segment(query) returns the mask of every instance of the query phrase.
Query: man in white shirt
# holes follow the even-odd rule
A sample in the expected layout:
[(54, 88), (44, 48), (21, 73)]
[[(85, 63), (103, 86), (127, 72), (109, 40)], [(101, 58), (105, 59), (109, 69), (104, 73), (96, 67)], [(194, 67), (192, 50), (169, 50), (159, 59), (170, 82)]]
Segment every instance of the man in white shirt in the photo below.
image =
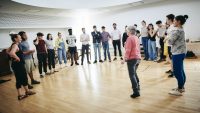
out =
[(85, 29), (86, 28), (82, 28), (83, 35), (82, 33), (80, 36), (80, 42), (82, 42), (82, 53), (81, 51), (82, 56), (81, 61), (81, 65), (83, 65), (84, 58), (85, 52), (86, 51), (87, 60), (88, 64), (90, 64), (89, 57), (89, 52), (88, 54), (89, 48), (89, 43), (90, 39), (88, 34), (86, 34)]
[(71, 54), (71, 65), (72, 67), (75, 60), (75, 64), (78, 65), (80, 64), (78, 63), (75, 55), (77, 53), (76, 42), (76, 38), (72, 33), (72, 29), (68, 29), (69, 34), (66, 39), (66, 41), (68, 45), (70, 54)]
[(117, 24), (115, 23), (113, 23), (113, 28), (115, 29), (111, 32), (111, 36), (114, 49), (114, 53), (115, 59), (114, 57), (113, 61), (117, 60), (116, 55), (117, 57), (117, 50), (116, 50), (118, 46), (118, 48), (119, 54), (121, 58), (121, 60), (123, 60), (122, 56), (121, 45), (121, 34), (119, 30), (117, 28)]

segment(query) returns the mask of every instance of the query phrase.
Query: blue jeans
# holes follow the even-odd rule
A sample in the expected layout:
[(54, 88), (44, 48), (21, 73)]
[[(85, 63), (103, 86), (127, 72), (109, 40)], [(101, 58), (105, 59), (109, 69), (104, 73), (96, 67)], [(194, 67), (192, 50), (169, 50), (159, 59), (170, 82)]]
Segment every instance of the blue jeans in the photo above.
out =
[(179, 54), (177, 55), (172, 55), (173, 67), (173, 72), (178, 82), (178, 88), (180, 89), (184, 88), (184, 87), (186, 80), (186, 75), (185, 75), (183, 62), (185, 57), (185, 54)]
[(66, 58), (67, 60), (66, 55), (66, 50), (64, 49), (58, 49), (58, 56), (59, 64), (62, 64), (62, 57), (64, 60), (65, 65), (67, 62)]
[(101, 56), (100, 45), (101, 47), (100, 43), (93, 43), (95, 56), (95, 61), (97, 61), (97, 51), (98, 49), (99, 60), (101, 60)]
[(155, 60), (157, 56), (156, 53), (156, 41), (153, 41), (149, 40), (148, 43), (148, 47), (149, 59), (151, 60)]
[(109, 49), (109, 44), (107, 40), (106, 42), (102, 42), (103, 47), (104, 51), (104, 60), (106, 60), (107, 58), (106, 52), (108, 54), (108, 58), (110, 61), (111, 59)]
[(148, 39), (149, 41), (148, 37), (142, 37), (142, 43), (144, 51), (145, 59), (149, 59), (148, 48)]
[(128, 70), (129, 76), (132, 86), (133, 92), (136, 93), (140, 93), (138, 92), (139, 88), (139, 79), (137, 73), (137, 69), (140, 62), (140, 60), (136, 59), (132, 59), (134, 60), (128, 60), (127, 63)]

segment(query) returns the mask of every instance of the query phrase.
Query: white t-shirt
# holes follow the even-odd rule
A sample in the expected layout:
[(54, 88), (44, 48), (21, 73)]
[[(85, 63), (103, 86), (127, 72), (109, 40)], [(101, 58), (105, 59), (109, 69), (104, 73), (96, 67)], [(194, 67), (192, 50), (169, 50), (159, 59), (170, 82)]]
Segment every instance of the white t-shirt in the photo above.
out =
[(54, 49), (53, 40), (45, 40), (46, 45), (47, 49)]
[(121, 33), (117, 28), (115, 31), (114, 29), (111, 33), (111, 36), (113, 40), (119, 40), (121, 37)]
[(66, 39), (68, 42), (68, 46), (71, 47), (75, 47), (76, 46), (76, 42), (74, 41), (76, 41), (76, 37), (73, 35), (68, 35), (66, 38)]
[[(170, 38), (171, 34), (171, 33), (175, 28), (173, 24), (171, 24), (167, 30), (167, 38), (170, 39), (171, 37)], [(172, 46), (168, 44), (168, 39), (167, 42), (168, 46)]]
[(166, 30), (165, 28), (161, 27), (162, 28), (158, 28), (158, 33), (157, 33), (159, 37), (160, 39), (160, 37), (164, 37)]
[(82, 45), (86, 45), (89, 44), (90, 39), (88, 34), (81, 34), (80, 37), (80, 42), (82, 42)]
[(141, 30), (141, 37), (148, 37), (148, 31), (147, 27), (142, 27)]

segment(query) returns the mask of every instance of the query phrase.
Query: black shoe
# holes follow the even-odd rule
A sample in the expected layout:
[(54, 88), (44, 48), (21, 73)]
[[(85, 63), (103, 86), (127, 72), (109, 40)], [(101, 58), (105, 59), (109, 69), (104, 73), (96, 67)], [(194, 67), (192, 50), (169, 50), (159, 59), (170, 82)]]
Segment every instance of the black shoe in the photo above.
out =
[(42, 75), (40, 75), (40, 78), (44, 78), (44, 76)]
[(88, 60), (88, 64), (91, 64), (90, 60), (89, 62)]
[(117, 60), (116, 56), (113, 60), (113, 61)]
[(148, 58), (147, 58), (142, 59), (148, 61)]
[(122, 56), (120, 59), (123, 60)]
[(162, 61), (164, 60), (160, 59), (156, 62), (159, 63), (164, 62)]
[(111, 60), (108, 61), (111, 62)]
[(49, 73), (45, 72), (45, 75), (51, 75), (51, 73)]
[(58, 72), (60, 71), (54, 70), (54, 72)]
[(140, 94), (138, 93), (132, 93), (134, 94), (130, 95), (131, 98), (135, 98), (140, 96)]
[(40, 84), (40, 82), (35, 80), (32, 80), (31, 82), (32, 86), (34, 84)]
[(73, 66), (73, 63), (71, 63), (71, 66)]
[(83, 65), (83, 62), (80, 64)]
[(97, 63), (96, 59), (93, 63), (95, 63), (93, 64)]
[(172, 78), (175, 76), (172, 74), (171, 74), (167, 77)]
[(28, 85), (28, 89), (33, 89), (33, 85), (32, 87), (29, 83)]
[(107, 61), (105, 58), (104, 61)]
[(100, 59), (99, 62), (103, 63), (102, 59), (101, 61)]
[(169, 70), (164, 73), (173, 73), (171, 72), (173, 71)]
[(79, 63), (77, 62), (74, 64), (79, 65)]

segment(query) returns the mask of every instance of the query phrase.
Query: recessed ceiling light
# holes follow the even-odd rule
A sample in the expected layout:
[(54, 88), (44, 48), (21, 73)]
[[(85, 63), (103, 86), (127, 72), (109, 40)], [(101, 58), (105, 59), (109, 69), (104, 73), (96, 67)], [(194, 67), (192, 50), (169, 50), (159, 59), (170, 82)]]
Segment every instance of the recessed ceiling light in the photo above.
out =
[(141, 5), (145, 2), (143, 1), (140, 1), (136, 2), (130, 3), (131, 6), (136, 6)]

